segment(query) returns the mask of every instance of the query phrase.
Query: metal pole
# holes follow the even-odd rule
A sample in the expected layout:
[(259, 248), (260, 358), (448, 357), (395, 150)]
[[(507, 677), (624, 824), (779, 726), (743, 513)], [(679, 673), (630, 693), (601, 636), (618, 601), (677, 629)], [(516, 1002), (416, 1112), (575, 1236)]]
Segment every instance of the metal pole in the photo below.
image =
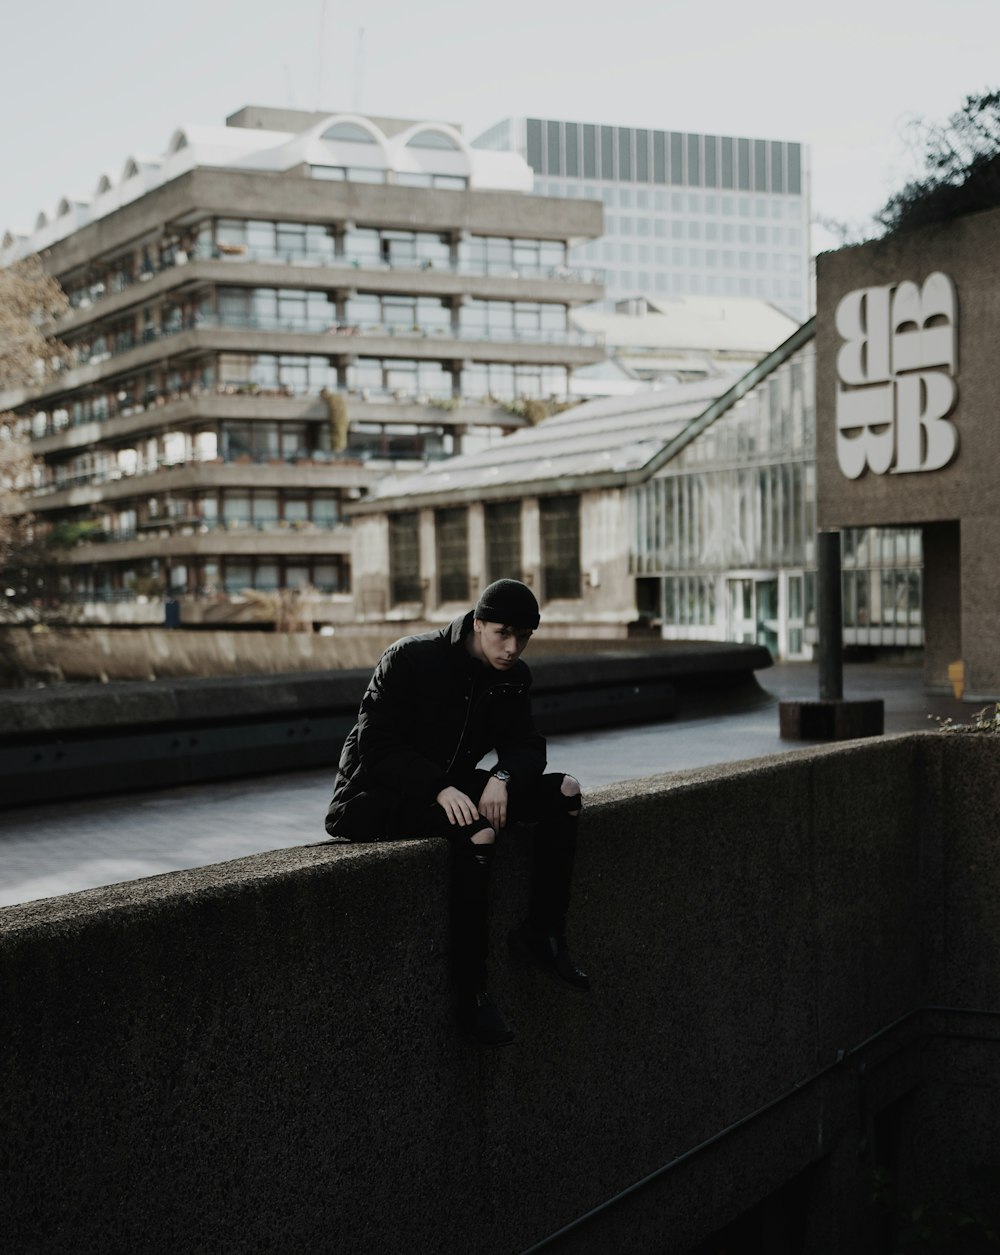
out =
[(818, 617), (819, 695), (821, 701), (843, 700), (841, 551), (839, 531), (821, 531), (817, 533), (818, 597)]

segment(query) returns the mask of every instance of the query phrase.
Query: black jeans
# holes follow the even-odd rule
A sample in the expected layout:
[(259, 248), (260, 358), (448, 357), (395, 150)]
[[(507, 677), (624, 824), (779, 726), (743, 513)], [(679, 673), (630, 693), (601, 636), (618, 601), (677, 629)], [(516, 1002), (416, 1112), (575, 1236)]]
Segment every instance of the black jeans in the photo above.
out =
[[(435, 802), (427, 806), (414, 804), (388, 790), (374, 790), (352, 798), (344, 817), (328, 829), (331, 835), (354, 841), (399, 840), (432, 837), (447, 839), (451, 853), (451, 944), (453, 969), (459, 984), (466, 987), (481, 987), (485, 984), (488, 947), (488, 883), (494, 845), (473, 843), (472, 836), (491, 825), (483, 817), (469, 825), (451, 824), (443, 808)], [(511, 781), (508, 793), (508, 825), (530, 825), (533, 856), (531, 891), (527, 920), (528, 926), (541, 934), (563, 934), (570, 897), (578, 821), (581, 797), (562, 794), (563, 773), (549, 773), (528, 781)], [(453, 785), (468, 795), (477, 806), (490, 772), (478, 769), (454, 778)]]

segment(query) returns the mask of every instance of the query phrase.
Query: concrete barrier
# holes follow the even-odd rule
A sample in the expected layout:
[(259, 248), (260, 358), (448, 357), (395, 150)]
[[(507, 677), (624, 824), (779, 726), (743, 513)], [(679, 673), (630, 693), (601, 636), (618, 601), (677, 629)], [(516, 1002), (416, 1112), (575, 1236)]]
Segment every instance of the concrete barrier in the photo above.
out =
[(1000, 1163), (1000, 867), (992, 819), (1000, 803), (1000, 744), (989, 738), (924, 734), (815, 750), (615, 786), (587, 795), (570, 939), (595, 976), (593, 996), (578, 1000), (506, 958), (500, 938), (524, 908), (528, 857), (514, 832), (499, 844), (495, 877), (493, 991), (520, 1031), (513, 1049), (481, 1055), (454, 1034), (446, 972), (446, 857), (442, 843), (300, 848), (0, 910), (2, 1157), (0, 1224), (7, 1250), (25, 1252), (311, 1251), (361, 1253), (688, 1252), (726, 1225), (798, 1224), (797, 1245), (760, 1247), (837, 1255), (882, 1250), (869, 1201), (875, 1160), (888, 1161), (904, 1196), (945, 1189), (956, 1207), (990, 1207), (989, 1166)]
[[(60, 686), (53, 689), (8, 691), (0, 697), (0, 808), (33, 802), (320, 766), (333, 767), (355, 718), (371, 672), (367, 669)], [(533, 710), (537, 726), (546, 733), (668, 719), (676, 713), (679, 697), (705, 702), (706, 694), (730, 703), (764, 698), (754, 678), (754, 670), (770, 665), (770, 656), (764, 647), (709, 643), (534, 659)]]

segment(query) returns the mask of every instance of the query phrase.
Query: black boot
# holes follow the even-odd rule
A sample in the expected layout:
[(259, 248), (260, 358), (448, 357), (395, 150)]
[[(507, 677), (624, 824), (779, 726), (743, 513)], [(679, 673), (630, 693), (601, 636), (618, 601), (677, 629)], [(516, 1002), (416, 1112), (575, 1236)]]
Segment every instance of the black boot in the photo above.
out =
[(565, 938), (562, 934), (535, 931), (525, 925), (511, 931), (508, 937), (509, 946), (514, 953), (530, 962), (546, 975), (576, 993), (588, 993), (591, 987), (589, 977), (577, 964), (568, 951)]
[(460, 992), (458, 998), (458, 1012), (460, 1025), (466, 1036), (476, 1045), (483, 1048), (496, 1048), (511, 1044), (515, 1039), (516, 1034), (494, 1003), (485, 989)]

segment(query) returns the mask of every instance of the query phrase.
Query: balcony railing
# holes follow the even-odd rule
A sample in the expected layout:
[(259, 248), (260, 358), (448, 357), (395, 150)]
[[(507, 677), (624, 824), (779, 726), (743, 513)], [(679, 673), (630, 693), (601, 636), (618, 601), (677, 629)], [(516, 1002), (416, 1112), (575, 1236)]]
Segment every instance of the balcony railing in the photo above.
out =
[(139, 540), (158, 539), (171, 535), (206, 535), (216, 532), (246, 532), (287, 534), (343, 531), (350, 528), (345, 520), (287, 520), (271, 519), (267, 520), (186, 518), (165, 517), (158, 519), (151, 519), (132, 527), (96, 530), (87, 535), (87, 543), (110, 544)]
[(385, 271), (433, 271), (454, 274), (522, 279), (534, 279), (604, 285), (606, 272), (601, 268), (558, 265), (523, 264), (487, 259), (474, 261), (419, 258), (387, 258), (365, 253), (349, 252), (338, 255), (329, 251), (294, 249), (290, 250), (255, 248), (240, 244), (217, 245), (209, 252), (179, 250), (161, 261), (138, 270), (131, 276), (120, 272), (71, 293), (69, 298), (72, 309), (84, 309), (99, 303), (108, 297), (152, 279), (155, 275), (192, 261), (205, 259), (239, 263), (256, 263)]
[(444, 460), (453, 455), (442, 449), (393, 446), (390, 442), (383, 446), (349, 445), (341, 451), (318, 450), (285, 457), (267, 453), (246, 453), (225, 458), (193, 456), (183, 461), (163, 461), (153, 464), (143, 462), (130, 471), (119, 467), (64, 475), (53, 481), (34, 487), (28, 495), (42, 497), (80, 486), (97, 486), (177, 470), (194, 465), (238, 466), (265, 465), (280, 467), (315, 465), (357, 464), (374, 461), (412, 465)]
[(603, 344), (603, 336), (570, 328), (560, 329), (503, 328), (499, 329), (441, 326), (400, 325), (387, 323), (333, 323), (294, 319), (200, 313), (159, 328), (147, 328), (141, 335), (120, 337), (114, 342), (71, 349), (70, 359), (59, 364), (58, 370), (68, 370), (84, 365), (99, 364), (146, 344), (164, 340), (187, 331), (208, 328), (216, 328), (328, 337), (374, 336), (405, 340), (452, 339), (477, 343), (521, 343), (596, 346)]
[[(204, 396), (242, 396), (283, 398), (287, 399), (318, 398), (317, 387), (305, 385), (262, 385), (250, 380), (234, 381), (212, 385), (191, 385), (175, 390), (147, 391), (140, 401), (128, 394), (124, 400), (109, 399), (102, 411), (74, 415), (59, 423), (50, 422), (43, 433), (34, 433), (35, 440), (50, 437), (65, 430), (148, 412), (176, 402)], [(508, 408), (513, 404), (531, 399), (569, 399), (565, 394), (544, 394), (544, 398), (523, 392), (512, 396), (492, 394), (469, 394), (456, 396), (450, 392), (436, 392), (423, 389), (379, 388), (365, 385), (343, 388), (329, 388), (330, 392), (364, 403), (375, 402), (382, 404), (407, 405), (448, 410), (460, 409), (464, 405)]]

